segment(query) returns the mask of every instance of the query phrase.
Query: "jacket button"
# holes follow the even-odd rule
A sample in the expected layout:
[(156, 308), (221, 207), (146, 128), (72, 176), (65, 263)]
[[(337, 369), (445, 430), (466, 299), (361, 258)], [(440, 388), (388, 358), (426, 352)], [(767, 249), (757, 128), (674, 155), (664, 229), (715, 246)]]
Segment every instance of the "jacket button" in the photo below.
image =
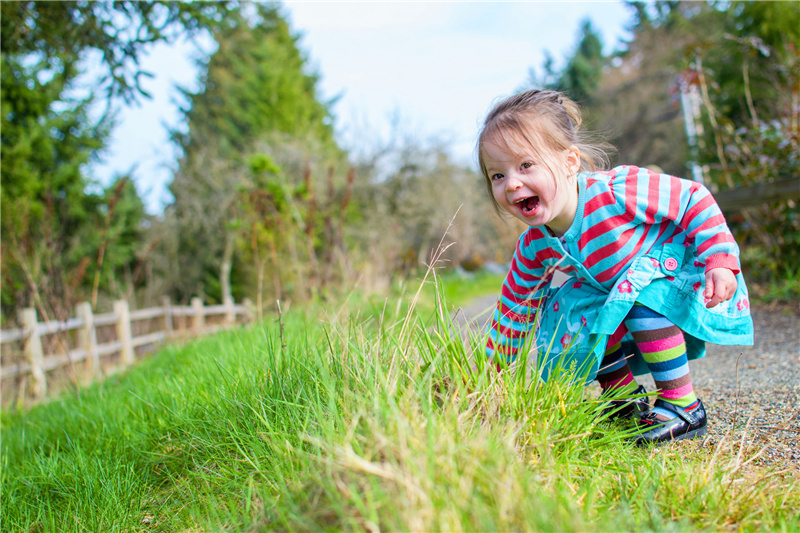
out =
[(671, 271), (677, 270), (678, 264), (675, 258), (667, 258), (664, 262), (664, 266), (666, 270)]

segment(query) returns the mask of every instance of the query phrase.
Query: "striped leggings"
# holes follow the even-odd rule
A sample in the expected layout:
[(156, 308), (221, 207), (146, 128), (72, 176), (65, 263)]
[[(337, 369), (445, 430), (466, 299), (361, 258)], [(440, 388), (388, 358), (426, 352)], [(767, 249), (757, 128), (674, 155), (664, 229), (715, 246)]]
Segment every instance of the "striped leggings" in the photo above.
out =
[(641, 353), (653, 377), (661, 399), (681, 407), (689, 406), (697, 399), (694, 392), (689, 370), (685, 341), (682, 331), (663, 316), (640, 304), (636, 304), (627, 315), (620, 327), (611, 337), (597, 377), (603, 390), (631, 386), (635, 381), (621, 346), (621, 339), (629, 331)]

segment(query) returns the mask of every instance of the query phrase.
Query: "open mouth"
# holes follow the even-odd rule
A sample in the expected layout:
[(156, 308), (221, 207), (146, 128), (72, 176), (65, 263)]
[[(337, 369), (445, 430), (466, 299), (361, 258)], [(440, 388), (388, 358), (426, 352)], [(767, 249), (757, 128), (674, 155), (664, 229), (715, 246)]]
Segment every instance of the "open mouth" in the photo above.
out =
[(540, 203), (538, 196), (531, 196), (533, 197), (524, 198), (514, 203), (520, 211), (524, 216), (532, 216), (536, 211)]

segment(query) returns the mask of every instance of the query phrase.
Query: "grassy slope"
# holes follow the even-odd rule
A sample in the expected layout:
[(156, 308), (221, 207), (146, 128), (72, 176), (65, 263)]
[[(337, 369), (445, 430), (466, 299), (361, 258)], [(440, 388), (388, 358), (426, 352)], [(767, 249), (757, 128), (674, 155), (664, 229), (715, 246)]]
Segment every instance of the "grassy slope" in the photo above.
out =
[[(69, 396), (23, 413), (4, 413), (2, 424), (2, 530), (7, 531), (169, 531), (369, 529), (398, 530), (684, 530), (688, 528), (800, 529), (800, 497), (791, 476), (749, 469), (733, 444), (705, 450), (697, 443), (640, 451), (625, 443), (622, 429), (596, 422), (582, 387), (554, 380), (545, 387), (534, 387), (524, 373), (474, 371), (466, 360), (476, 347), (435, 331), (445, 331), (443, 313), (434, 313), (430, 295), (420, 302), (422, 320), (405, 314), (408, 299), (359, 305), (361, 311), (311, 316), (293, 312), (275, 321), (165, 349), (126, 373), (84, 390), (79, 401)], [(447, 290), (468, 299), (466, 288), (452, 282)]]

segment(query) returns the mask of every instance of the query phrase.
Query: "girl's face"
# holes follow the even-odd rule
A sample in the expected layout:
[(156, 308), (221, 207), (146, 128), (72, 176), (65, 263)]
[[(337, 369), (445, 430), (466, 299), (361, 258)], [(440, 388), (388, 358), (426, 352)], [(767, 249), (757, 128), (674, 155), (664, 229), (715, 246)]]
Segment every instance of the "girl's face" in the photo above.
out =
[(577, 210), (578, 196), (577, 184), (568, 180), (580, 169), (580, 156), (574, 147), (558, 152), (546, 151), (537, 154), (531, 146), (514, 142), (494, 142), (490, 141), (483, 146), (483, 158), (492, 187), (493, 196), (502, 209), (531, 226), (540, 226), (547, 225), (557, 236), (561, 236), (570, 228)]

